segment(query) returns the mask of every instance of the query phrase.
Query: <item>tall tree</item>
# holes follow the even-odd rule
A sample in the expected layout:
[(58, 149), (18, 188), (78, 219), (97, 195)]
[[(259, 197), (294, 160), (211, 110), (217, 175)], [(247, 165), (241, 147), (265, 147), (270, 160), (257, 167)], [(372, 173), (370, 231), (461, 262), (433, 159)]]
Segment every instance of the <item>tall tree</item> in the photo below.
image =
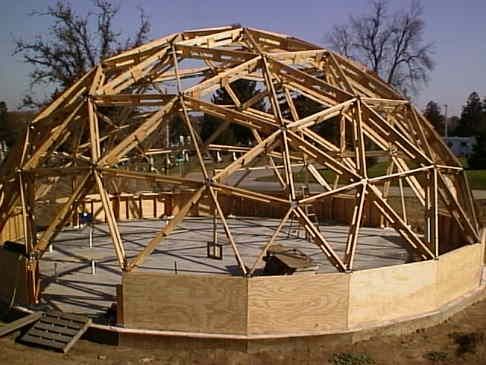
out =
[(327, 36), (327, 40), (331, 48), (344, 55), (360, 62), (367, 66), (383, 79), (398, 89), (405, 95), (411, 92), (416, 93), (419, 87), (428, 81), (428, 75), (434, 65), (432, 58), (432, 44), (424, 42), (423, 37), (425, 25), (421, 3), (417, 0), (412, 1), (409, 9), (401, 9), (393, 13), (388, 12), (388, 0), (374, 0), (369, 2), (370, 13), (358, 16), (350, 16), (348, 23), (335, 26)]
[(468, 159), (468, 164), (470, 169), (486, 169), (486, 129), (483, 129), (476, 137), (476, 143), (471, 154)]
[[(30, 74), (31, 92), (34, 92), (36, 87), (52, 87), (53, 91), (51, 99), (60, 93), (78, 78), (105, 58), (125, 49), (131, 48), (139, 45), (146, 41), (150, 28), (149, 20), (140, 7), (140, 23), (133, 37), (122, 39), (121, 33), (115, 30), (114, 21), (120, 9), (109, 0), (95, 0), (93, 8), (84, 15), (78, 14), (67, 0), (59, 0), (53, 6), (48, 6), (45, 12), (32, 12), (33, 16), (48, 17), (52, 23), (46, 32), (30, 41), (20, 39), (16, 40), (15, 55), (19, 55), (25, 63), (33, 66), (33, 70)], [(24, 97), (23, 106), (28, 107), (38, 107), (43, 105), (49, 100), (38, 100), (30, 94)]]
[(473, 136), (477, 134), (486, 128), (486, 120), (484, 111), (484, 106), (481, 102), (480, 98), (477, 92), (472, 92), (469, 96), (463, 108), (459, 122), (457, 127), (454, 133), (459, 136)]
[(28, 111), (19, 111), (9, 112), (6, 104), (3, 100), (0, 103), (0, 148), (9, 147), (13, 146), (17, 141), (19, 137), (22, 133), (26, 125), (26, 122), (32, 118), (32, 113)]
[[(323, 111), (325, 108), (322, 104), (317, 102), (302, 95), (298, 95), (293, 98), (293, 103), (298, 114), (300, 118), (304, 118), (316, 113)], [(334, 117), (334, 118), (327, 120), (323, 123), (321, 123), (316, 126), (311, 127), (311, 129), (334, 144), (338, 144), (338, 123), (339, 117)], [(288, 108), (284, 108), (284, 113), (287, 118), (290, 119), (290, 111)]]
[(444, 115), (442, 115), (440, 106), (436, 102), (432, 101), (429, 101), (426, 106), (425, 110), (424, 111), (424, 115), (427, 119), (433, 125), (435, 129), (440, 135), (444, 135), (445, 123), (445, 119)]

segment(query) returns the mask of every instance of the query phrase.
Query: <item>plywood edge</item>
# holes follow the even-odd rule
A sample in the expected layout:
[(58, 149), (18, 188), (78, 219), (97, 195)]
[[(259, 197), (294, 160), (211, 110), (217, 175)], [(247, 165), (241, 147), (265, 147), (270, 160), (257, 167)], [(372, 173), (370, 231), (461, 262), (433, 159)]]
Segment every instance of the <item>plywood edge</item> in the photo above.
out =
[(481, 230), (480, 238), (481, 236), (481, 242), (480, 242), (482, 246), (481, 253), (481, 264), (484, 265), (486, 264), (486, 227)]

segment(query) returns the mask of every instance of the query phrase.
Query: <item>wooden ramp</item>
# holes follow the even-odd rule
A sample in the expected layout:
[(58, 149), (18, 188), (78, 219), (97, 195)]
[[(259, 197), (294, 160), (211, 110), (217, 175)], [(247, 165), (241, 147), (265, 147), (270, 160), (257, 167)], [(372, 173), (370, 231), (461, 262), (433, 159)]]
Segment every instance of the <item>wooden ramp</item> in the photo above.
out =
[(91, 323), (91, 319), (85, 316), (56, 312), (55, 311), (43, 313), (41, 317), (20, 339), (22, 343), (37, 345), (66, 353), (87, 330)]

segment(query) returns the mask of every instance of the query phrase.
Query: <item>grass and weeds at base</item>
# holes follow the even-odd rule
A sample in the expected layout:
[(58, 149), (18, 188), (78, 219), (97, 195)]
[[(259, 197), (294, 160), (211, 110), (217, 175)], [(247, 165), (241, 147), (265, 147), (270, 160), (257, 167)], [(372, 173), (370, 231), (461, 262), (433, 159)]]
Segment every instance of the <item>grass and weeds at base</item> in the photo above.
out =
[(430, 351), (426, 353), (425, 353), (423, 357), (426, 359), (431, 361), (435, 363), (438, 362), (446, 361), (448, 358), (448, 354), (447, 352), (439, 351)]
[(463, 333), (454, 332), (449, 335), (453, 340), (458, 347), (456, 351), (457, 356), (461, 356), (467, 353), (472, 353), (472, 354), (476, 353), (477, 347), (480, 346), (484, 346), (485, 338), (484, 334), (479, 332)]
[(357, 353), (343, 352), (341, 353), (337, 353), (333, 354), (331, 358), (330, 363), (334, 365), (372, 365), (376, 362), (366, 354), (362, 353)]

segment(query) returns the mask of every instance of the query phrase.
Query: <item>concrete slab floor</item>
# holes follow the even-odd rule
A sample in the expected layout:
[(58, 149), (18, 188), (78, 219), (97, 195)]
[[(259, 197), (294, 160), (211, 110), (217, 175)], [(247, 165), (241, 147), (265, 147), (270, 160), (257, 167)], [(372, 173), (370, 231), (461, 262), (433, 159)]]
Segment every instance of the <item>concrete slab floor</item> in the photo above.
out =
[[(94, 316), (104, 313), (115, 300), (116, 287), (121, 281), (121, 274), (106, 224), (95, 224), (92, 231), (93, 247), (89, 247), (90, 228), (74, 229), (67, 229), (61, 232), (53, 244), (53, 250), (45, 254), (40, 263), (43, 291), (42, 302), (48, 306), (67, 312), (88, 314)], [(240, 275), (232, 249), (227, 239), (220, 221), (218, 223), (218, 242), (223, 244), (223, 260), (207, 258), (207, 242), (213, 239), (213, 219), (208, 217), (187, 217), (179, 226), (145, 261), (138, 269), (139, 271), (186, 274)], [(358, 270), (402, 264), (410, 260), (404, 241), (393, 229), (361, 228), (354, 267)], [(275, 219), (237, 217), (226, 219), (243, 260), (248, 267), (252, 266), (264, 245), (269, 240), (280, 221)], [(163, 219), (139, 221), (120, 222), (119, 225), (127, 256), (133, 258), (166, 223)], [(319, 268), (318, 273), (337, 272), (327, 260), (320, 249), (305, 239), (303, 229), (298, 238), (293, 230), (289, 236), (290, 221), (278, 236), (276, 243), (299, 249), (312, 258)], [(340, 257), (344, 257), (348, 226), (319, 222), (319, 229)], [(263, 269), (264, 261), (256, 268)]]

